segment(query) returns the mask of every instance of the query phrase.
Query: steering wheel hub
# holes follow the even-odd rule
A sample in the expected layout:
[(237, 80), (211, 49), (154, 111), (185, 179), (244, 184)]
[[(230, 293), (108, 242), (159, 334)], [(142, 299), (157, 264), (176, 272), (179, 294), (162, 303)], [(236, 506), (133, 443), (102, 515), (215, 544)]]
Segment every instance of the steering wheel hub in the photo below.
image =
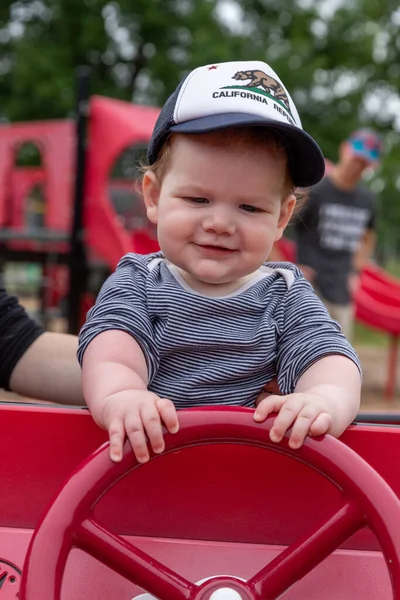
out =
[(242, 600), (242, 596), (235, 590), (231, 588), (225, 587), (224, 588), (220, 588), (213, 592), (210, 596), (210, 600)]

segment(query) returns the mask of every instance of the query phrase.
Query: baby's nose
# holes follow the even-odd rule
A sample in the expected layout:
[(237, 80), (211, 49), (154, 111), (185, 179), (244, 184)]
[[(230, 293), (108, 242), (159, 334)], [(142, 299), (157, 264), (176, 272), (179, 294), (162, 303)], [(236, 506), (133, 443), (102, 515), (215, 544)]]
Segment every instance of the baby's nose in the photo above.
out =
[(212, 231), (218, 234), (228, 234), (232, 235), (236, 229), (236, 225), (235, 220), (233, 216), (230, 211), (224, 210), (214, 210), (205, 218), (203, 227), (207, 231)]

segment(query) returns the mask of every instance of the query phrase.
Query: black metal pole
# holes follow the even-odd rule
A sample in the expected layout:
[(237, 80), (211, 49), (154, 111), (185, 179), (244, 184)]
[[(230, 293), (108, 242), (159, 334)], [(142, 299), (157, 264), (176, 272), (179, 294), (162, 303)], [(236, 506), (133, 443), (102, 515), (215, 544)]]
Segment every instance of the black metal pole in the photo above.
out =
[(89, 110), (90, 66), (80, 66), (77, 70), (76, 115), (76, 155), (75, 178), (74, 205), (72, 228), (70, 235), (70, 250), (68, 263), (69, 269), (69, 293), (67, 306), (68, 332), (75, 334), (79, 332), (82, 298), (87, 287), (88, 271), (87, 256), (84, 237), (84, 204), (86, 153), (86, 128)]

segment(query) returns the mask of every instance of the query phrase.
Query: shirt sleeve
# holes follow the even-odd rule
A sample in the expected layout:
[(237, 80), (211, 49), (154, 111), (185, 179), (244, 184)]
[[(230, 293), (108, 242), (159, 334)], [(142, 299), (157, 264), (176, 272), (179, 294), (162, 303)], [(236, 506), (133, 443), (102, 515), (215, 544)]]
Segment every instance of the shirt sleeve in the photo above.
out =
[(153, 325), (148, 313), (146, 297), (146, 285), (147, 267), (128, 255), (120, 261), (115, 272), (106, 280), (101, 289), (95, 304), (88, 313), (86, 322), (79, 333), (79, 343), (77, 355), (81, 366), (85, 351), (92, 340), (101, 333), (108, 330), (119, 330), (130, 334), (140, 346), (144, 354), (148, 368), (149, 382), (151, 381), (158, 369), (159, 359), (157, 347), (155, 343)]
[(44, 333), (43, 328), (32, 319), (26, 312), (15, 297), (8, 295), (5, 289), (0, 289), (0, 387), (7, 390), (10, 390), (9, 384), (12, 373), (15, 367), (23, 355), (38, 337)]
[(295, 267), (296, 273), (294, 281), (287, 294), (286, 301), (282, 308), (283, 313), (282, 324), (278, 338), (277, 367), (279, 388), (283, 394), (293, 393), (298, 381), (305, 371), (324, 356), (333, 355), (341, 355), (345, 356), (354, 362), (361, 373), (361, 367), (357, 354), (347, 339), (342, 333), (337, 322), (333, 320), (320, 300), (315, 294), (310, 284), (301, 274), (299, 270)]

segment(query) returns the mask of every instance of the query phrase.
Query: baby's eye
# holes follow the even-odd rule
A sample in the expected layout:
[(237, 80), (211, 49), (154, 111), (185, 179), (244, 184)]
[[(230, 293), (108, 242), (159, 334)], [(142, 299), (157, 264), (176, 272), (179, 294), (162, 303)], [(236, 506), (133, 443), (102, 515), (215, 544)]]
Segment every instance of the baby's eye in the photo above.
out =
[(185, 200), (191, 203), (196, 204), (206, 204), (209, 202), (208, 199), (200, 197), (186, 197)]
[(260, 208), (251, 205), (243, 204), (239, 206), (241, 209), (246, 211), (247, 212), (262, 212)]

